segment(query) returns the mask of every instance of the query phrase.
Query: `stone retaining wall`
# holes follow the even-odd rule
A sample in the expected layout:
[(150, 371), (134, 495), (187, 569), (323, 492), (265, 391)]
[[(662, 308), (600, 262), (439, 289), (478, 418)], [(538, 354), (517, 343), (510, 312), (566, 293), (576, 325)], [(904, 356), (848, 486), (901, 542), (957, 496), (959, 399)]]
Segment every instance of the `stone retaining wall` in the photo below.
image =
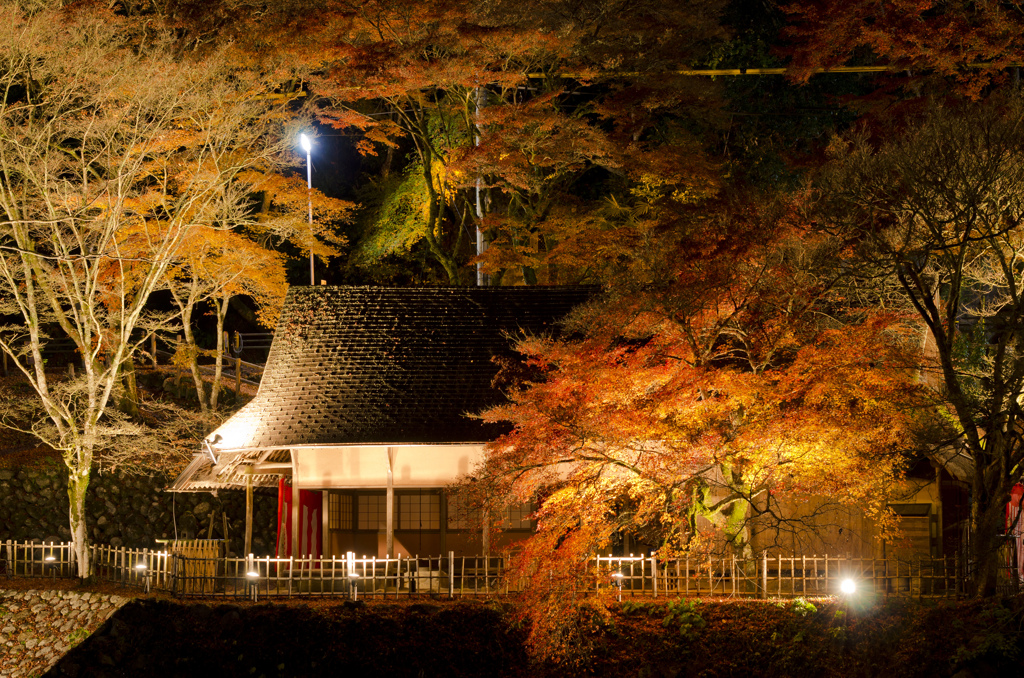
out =
[(0, 676), (11, 678), (41, 675), (55, 664), (71, 648), (81, 642), (106, 621), (128, 599), (115, 595), (60, 590), (46, 591), (35, 590), (21, 591), (0, 589)]
[[(137, 548), (156, 548), (156, 539), (205, 537), (212, 516), (214, 524), (213, 538), (223, 538), (223, 513), (227, 511), (228, 521), (229, 551), (242, 556), (245, 519), (245, 497), (242, 491), (219, 491), (218, 496), (208, 493), (169, 493), (162, 491), (171, 480), (161, 476), (130, 476), (94, 473), (88, 492), (86, 506), (90, 538), (96, 543)], [(0, 540), (60, 542), (69, 540), (68, 512), (69, 502), (66, 490), (66, 468), (57, 461), (43, 465), (14, 468), (0, 468)], [(253, 551), (257, 556), (273, 555), (276, 542), (277, 492), (260, 490), (255, 492), (253, 530)]]

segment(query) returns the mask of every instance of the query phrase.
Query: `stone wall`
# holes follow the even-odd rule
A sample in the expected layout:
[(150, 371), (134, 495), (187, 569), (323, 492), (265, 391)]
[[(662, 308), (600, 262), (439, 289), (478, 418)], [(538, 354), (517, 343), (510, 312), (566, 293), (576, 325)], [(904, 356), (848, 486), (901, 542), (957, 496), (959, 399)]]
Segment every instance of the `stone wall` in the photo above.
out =
[(20, 591), (0, 589), (0, 676), (15, 678), (41, 675), (51, 667), (70, 649), (93, 633), (110, 615), (127, 601), (119, 596), (99, 593), (56, 590), (36, 590)]
[[(130, 476), (94, 473), (89, 487), (86, 505), (90, 538), (96, 543), (135, 548), (155, 548), (157, 539), (205, 537), (212, 516), (214, 524), (213, 538), (223, 538), (223, 512), (228, 516), (229, 551), (241, 556), (243, 548), (245, 517), (245, 498), (243, 490), (221, 490), (216, 497), (210, 493), (170, 493), (162, 491), (171, 480), (162, 476)], [(49, 464), (0, 469), (0, 540), (60, 542), (69, 540), (66, 468), (57, 461)], [(256, 490), (254, 503), (253, 551), (257, 556), (272, 555), (275, 549), (277, 500), (276, 491)]]

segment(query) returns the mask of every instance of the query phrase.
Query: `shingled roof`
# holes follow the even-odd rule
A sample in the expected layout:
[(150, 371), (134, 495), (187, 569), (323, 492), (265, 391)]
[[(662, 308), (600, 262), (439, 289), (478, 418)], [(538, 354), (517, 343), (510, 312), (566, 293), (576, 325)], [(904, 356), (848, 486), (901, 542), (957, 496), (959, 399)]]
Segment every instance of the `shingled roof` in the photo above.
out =
[(491, 359), (498, 354), (510, 354), (512, 341), (525, 333), (538, 334), (555, 330), (556, 322), (594, 293), (591, 287), (304, 287), (290, 288), (257, 396), (207, 438), (222, 451), (292, 447), (373, 444), (445, 444), (482, 442), (492, 439), (504, 429), (465, 416), (502, 402), (502, 395), (491, 383), (499, 368)]

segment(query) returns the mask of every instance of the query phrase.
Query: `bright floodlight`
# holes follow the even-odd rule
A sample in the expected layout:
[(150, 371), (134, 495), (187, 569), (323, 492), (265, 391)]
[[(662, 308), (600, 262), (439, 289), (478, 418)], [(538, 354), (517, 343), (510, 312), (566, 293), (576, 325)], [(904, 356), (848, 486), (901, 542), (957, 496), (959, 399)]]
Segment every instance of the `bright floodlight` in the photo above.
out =
[(841, 581), (841, 593), (848, 595), (853, 594), (856, 590), (856, 583), (851, 579), (848, 578)]
[(51, 556), (47, 556), (43, 559), (47, 562), (51, 562), (56, 560), (56, 558), (54, 556), (50, 555)]
[(147, 569), (147, 566), (145, 562), (140, 562), (135, 565), (135, 569), (139, 570), (143, 570)]
[(300, 142), (302, 147), (306, 153), (310, 153), (311, 149), (311, 140), (306, 134), (302, 133), (300, 136)]
[(259, 573), (256, 571), (250, 571), (246, 573), (246, 576), (250, 578), (251, 579), (255, 579), (259, 577)]

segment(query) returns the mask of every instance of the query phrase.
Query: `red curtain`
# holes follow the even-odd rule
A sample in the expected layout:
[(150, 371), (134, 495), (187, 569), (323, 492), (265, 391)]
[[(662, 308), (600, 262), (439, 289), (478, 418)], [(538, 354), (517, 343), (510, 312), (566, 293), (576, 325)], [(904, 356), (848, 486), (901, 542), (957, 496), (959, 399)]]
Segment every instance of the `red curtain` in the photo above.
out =
[[(299, 531), (298, 535), (300, 556), (318, 558), (322, 556), (322, 495), (321, 491), (299, 490)], [(278, 529), (276, 553), (278, 557), (287, 557), (292, 554), (291, 529), (292, 487), (285, 479), (281, 478), (279, 482), (277, 523)]]

